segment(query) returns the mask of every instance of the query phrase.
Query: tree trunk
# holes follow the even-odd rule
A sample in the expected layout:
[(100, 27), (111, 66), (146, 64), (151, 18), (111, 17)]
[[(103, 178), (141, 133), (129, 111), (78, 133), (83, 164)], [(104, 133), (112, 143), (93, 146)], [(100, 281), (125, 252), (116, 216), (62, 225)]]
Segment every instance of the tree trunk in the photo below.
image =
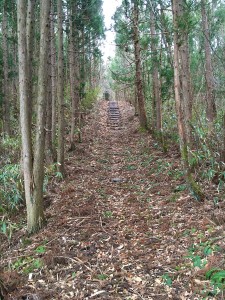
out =
[(64, 122), (64, 85), (64, 77), (63, 56), (63, 35), (62, 18), (63, 14), (62, 9), (62, 0), (58, 0), (57, 3), (58, 28), (58, 76), (57, 89), (58, 111), (58, 151), (57, 156), (58, 170), (64, 177)]
[(143, 89), (142, 68), (141, 63), (140, 50), (139, 29), (138, 30), (139, 20), (139, 12), (137, 0), (133, 0), (134, 5), (133, 8), (133, 37), (135, 56), (136, 76), (137, 97), (138, 100), (139, 114), (140, 125), (144, 128), (147, 128), (147, 120), (145, 106), (144, 94)]
[[(46, 99), (47, 103), (46, 118), (46, 136), (45, 140), (46, 148), (46, 160), (47, 164), (50, 164), (54, 162), (53, 148), (52, 145), (52, 95), (51, 76), (51, 56), (50, 41), (49, 39), (48, 55), (47, 74), (48, 74), (47, 83), (47, 95)], [(49, 36), (51, 39), (50, 35)]]
[(8, 45), (7, 47), (8, 42), (7, 39), (8, 35), (7, 16), (7, 12), (6, 7), (7, 1), (5, 0), (3, 7), (2, 28), (2, 39), (3, 59), (3, 73), (4, 77), (3, 94), (4, 92), (3, 101), (3, 131), (9, 136), (11, 132), (10, 127), (10, 104), (9, 85), (9, 77), (8, 79), (9, 74), (8, 53)]
[(27, 68), (26, 32), (24, 29), (26, 28), (26, 0), (21, 0), (17, 2), (17, 13), (18, 35), (18, 50), (19, 72), (19, 87), (20, 109), (20, 121), (21, 125), (22, 145), (22, 157), (24, 178), (25, 194), (27, 210), (27, 227), (28, 231), (32, 231), (33, 225), (33, 215), (32, 210), (33, 203), (32, 194), (33, 190), (32, 169), (32, 148), (30, 132), (29, 113), (28, 85)]
[(205, 0), (201, 0), (202, 25), (204, 38), (205, 63), (205, 76), (206, 80), (207, 98), (207, 105), (206, 114), (209, 124), (210, 131), (212, 129), (214, 118), (215, 120), (216, 115), (215, 94), (214, 80), (212, 62), (211, 52), (210, 41), (209, 27), (207, 14), (206, 11), (206, 2)]
[(191, 146), (192, 141), (191, 128), (190, 123), (192, 119), (192, 89), (191, 85), (190, 64), (189, 54), (188, 35), (188, 29), (184, 25), (180, 26), (180, 20), (185, 20), (185, 14), (184, 9), (185, 5), (184, 0), (174, 0), (175, 8), (175, 30), (178, 30), (177, 35), (178, 58), (179, 62), (179, 70), (180, 88), (180, 92), (182, 97), (183, 121), (184, 122), (186, 139), (188, 146)]
[(43, 201), (43, 192), (44, 170), (44, 160), (45, 138), (45, 129), (46, 107), (48, 72), (46, 72), (46, 68), (48, 61), (49, 39), (49, 24), (50, 4), (50, 0), (41, 0), (40, 5), (41, 3), (40, 11), (41, 15), (40, 28), (40, 52), (39, 59), (38, 82), (37, 112), (36, 137), (35, 150), (34, 155), (33, 176), (34, 184), (32, 212), (32, 232), (38, 231), (43, 225), (45, 220), (44, 218)]
[(151, 43), (152, 60), (153, 68), (153, 75), (152, 73), (153, 79), (153, 100), (155, 104), (156, 110), (156, 129), (159, 134), (163, 133), (162, 132), (162, 113), (161, 115), (162, 110), (162, 106), (160, 88), (159, 71), (157, 53), (157, 40), (155, 26), (155, 17), (153, 11), (153, 7), (151, 7), (150, 12), (150, 17)]
[(51, 133), (53, 158), (54, 162), (58, 161), (57, 160), (56, 147), (56, 118), (57, 120), (56, 111), (56, 96), (57, 98), (56, 89), (57, 84), (56, 71), (56, 48), (55, 43), (54, 22), (54, 9), (53, 0), (51, 2), (51, 12), (50, 31), (50, 35), (51, 43), (50, 41), (51, 63), (51, 107), (52, 111), (51, 116), (52, 116), (51, 127)]
[(75, 38), (76, 29), (76, 25), (72, 20), (76, 14), (76, 10), (74, 8), (76, 4), (72, 4), (71, 6), (70, 23), (70, 27), (69, 48), (69, 56), (70, 78), (70, 89), (72, 105), (71, 122), (70, 143), (70, 150), (74, 150), (75, 148), (75, 142), (74, 138), (76, 121), (76, 116), (78, 107), (79, 99), (79, 91), (77, 73), (78, 69), (78, 65), (76, 59)]
[(174, 35), (174, 83), (175, 95), (176, 107), (178, 123), (178, 128), (180, 140), (180, 149), (185, 172), (186, 172), (186, 180), (192, 193), (195, 198), (199, 200), (203, 200), (204, 196), (198, 184), (194, 181), (189, 162), (189, 158), (188, 149), (190, 147), (191, 139), (191, 134), (189, 121), (191, 116), (191, 99), (190, 82), (189, 59), (188, 38), (188, 34), (187, 29), (180, 25), (180, 20), (184, 20), (183, 16), (184, 14), (183, 8), (184, 8), (184, 0), (173, 0), (173, 13)]
[(175, 96), (176, 108), (178, 125), (178, 129), (180, 140), (180, 145), (181, 153), (184, 146), (185, 144), (186, 146), (186, 137), (184, 125), (184, 117), (182, 103), (181, 95), (180, 76), (179, 55), (178, 39), (177, 10), (177, 6), (176, 0), (173, 1), (173, 6), (174, 26), (174, 76), (174, 86)]
[(27, 65), (28, 85), (28, 91), (29, 109), (30, 111), (29, 118), (30, 125), (29, 128), (31, 132), (32, 118), (32, 108), (33, 96), (32, 85), (33, 65), (32, 67), (33, 59), (33, 55), (34, 35), (34, 19), (35, 13), (34, 9), (36, 0), (28, 0), (27, 13), (26, 29), (27, 41), (27, 61), (28, 61)]

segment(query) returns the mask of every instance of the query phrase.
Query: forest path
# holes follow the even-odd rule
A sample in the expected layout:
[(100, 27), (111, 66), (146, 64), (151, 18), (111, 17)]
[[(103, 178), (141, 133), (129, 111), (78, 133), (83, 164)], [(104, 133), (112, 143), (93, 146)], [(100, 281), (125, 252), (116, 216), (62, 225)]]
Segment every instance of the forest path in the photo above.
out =
[(29, 239), (30, 245), (19, 243), (7, 253), (8, 257), (25, 257), (32, 257), (34, 261), (41, 261), (41, 266), (25, 271), (23, 266), (16, 268), (22, 274), (16, 288), (8, 299), (25, 299), (22, 295), (36, 295), (37, 299), (109, 299), (113, 300), (156, 299), (202, 299), (193, 297), (193, 273), (184, 266), (191, 262), (186, 257), (188, 248), (201, 237), (202, 242), (211, 223), (204, 215), (203, 207), (193, 200), (184, 189), (184, 180), (179, 165), (179, 158), (176, 152), (163, 155), (158, 144), (146, 133), (140, 132), (138, 122), (133, 116), (133, 108), (126, 103), (119, 102), (122, 124), (120, 130), (114, 130), (107, 126), (108, 102), (100, 102), (96, 108), (95, 113), (88, 117), (87, 123), (83, 130), (83, 142), (78, 145), (74, 153), (70, 152), (67, 162), (67, 178), (61, 183), (55, 184), (48, 196), (52, 202), (45, 212), (49, 222), (43, 230)]

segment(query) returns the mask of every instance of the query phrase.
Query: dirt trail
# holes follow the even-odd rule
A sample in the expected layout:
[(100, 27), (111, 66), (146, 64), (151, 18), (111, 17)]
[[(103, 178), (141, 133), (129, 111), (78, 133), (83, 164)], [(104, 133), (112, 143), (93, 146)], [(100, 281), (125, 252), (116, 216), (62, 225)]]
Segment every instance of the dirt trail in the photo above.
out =
[(51, 203), (46, 212), (48, 220), (47, 227), (36, 235), (28, 239), (21, 237), (5, 255), (12, 256), (11, 263), (21, 257), (30, 257), (41, 260), (42, 266), (36, 269), (24, 272), (24, 265), (16, 269), (22, 274), (17, 280), (17, 287), (9, 294), (8, 299), (29, 299), (25, 296), (30, 294), (31, 299), (122, 299), (127, 300), (140, 299), (201, 299), (200, 296), (194, 296), (193, 291), (199, 289), (193, 281), (193, 271), (185, 269), (187, 251), (193, 242), (199, 239), (197, 234), (201, 234), (203, 242), (212, 223), (206, 217), (202, 206), (192, 199), (184, 189), (184, 180), (179, 165), (177, 153), (163, 154), (155, 141), (146, 133), (140, 133), (137, 120), (133, 116), (133, 110), (128, 104), (119, 102), (122, 124), (120, 129), (114, 130), (107, 126), (107, 102), (100, 102), (94, 115), (90, 116), (83, 134), (83, 143), (78, 145), (74, 153), (70, 153), (67, 163), (67, 177), (65, 181), (54, 185), (48, 197)]

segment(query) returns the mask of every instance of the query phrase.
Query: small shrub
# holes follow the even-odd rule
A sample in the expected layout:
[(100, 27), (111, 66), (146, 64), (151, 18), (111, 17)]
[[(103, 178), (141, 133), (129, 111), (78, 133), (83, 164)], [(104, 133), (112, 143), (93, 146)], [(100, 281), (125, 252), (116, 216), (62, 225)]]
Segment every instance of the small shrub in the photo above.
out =
[(87, 90), (83, 99), (81, 102), (81, 106), (84, 111), (89, 110), (93, 108), (93, 106), (97, 100), (98, 98), (98, 96), (100, 92), (99, 88), (94, 88), (96, 89), (91, 89)]
[(9, 137), (7, 136), (3, 138), (1, 142), (0, 157), (0, 161), (4, 162), (3, 163), (3, 164), (17, 162), (20, 160), (21, 150), (21, 141), (17, 136), (15, 137)]
[(8, 210), (15, 209), (23, 200), (24, 191), (23, 186), (23, 182), (20, 175), (20, 165), (16, 164), (10, 164), (3, 167), (0, 174), (0, 207), (4, 207)]
[(28, 274), (30, 273), (41, 269), (43, 265), (43, 263), (41, 259), (30, 256), (31, 257), (24, 257), (20, 258), (11, 265), (11, 267), (13, 270), (17, 270), (17, 271), (22, 273), (24, 274)]

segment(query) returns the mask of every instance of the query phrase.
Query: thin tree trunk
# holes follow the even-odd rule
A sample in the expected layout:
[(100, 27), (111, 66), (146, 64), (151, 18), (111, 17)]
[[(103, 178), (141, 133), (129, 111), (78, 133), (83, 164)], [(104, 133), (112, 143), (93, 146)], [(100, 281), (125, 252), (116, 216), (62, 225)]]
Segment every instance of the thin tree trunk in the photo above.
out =
[(28, 231), (32, 231), (33, 226), (32, 207), (33, 203), (32, 194), (33, 190), (32, 169), (32, 149), (30, 132), (29, 113), (28, 85), (27, 68), (26, 30), (24, 30), (26, 27), (26, 0), (21, 0), (17, 2), (17, 13), (18, 35), (18, 50), (19, 72), (19, 87), (20, 109), (20, 121), (21, 125), (22, 145), (22, 156), (24, 179), (25, 193), (27, 212), (27, 227)]
[(76, 121), (76, 115), (78, 107), (79, 97), (79, 92), (77, 76), (77, 71), (78, 67), (75, 54), (76, 53), (75, 44), (75, 34), (76, 30), (74, 22), (72, 20), (76, 14), (76, 10), (74, 9), (76, 4), (75, 2), (75, 4), (71, 4), (70, 24), (70, 28), (69, 49), (69, 57), (70, 77), (70, 89), (72, 105), (71, 122), (70, 143), (70, 150), (74, 150), (75, 148), (75, 142), (74, 138)]
[(143, 88), (142, 70), (140, 52), (140, 47), (139, 32), (138, 28), (139, 22), (139, 12), (138, 7), (137, 0), (133, 0), (134, 5), (133, 10), (133, 37), (135, 56), (136, 76), (137, 96), (138, 100), (139, 112), (139, 116), (140, 124), (143, 128), (147, 128), (147, 120), (145, 106), (145, 102)]
[(56, 73), (56, 48), (55, 44), (54, 21), (54, 0), (52, 0), (51, 3), (51, 11), (50, 32), (50, 36), (51, 40), (50, 44), (51, 60), (51, 107), (52, 111), (51, 116), (52, 116), (51, 127), (52, 148), (53, 155), (53, 159), (56, 163), (57, 159), (56, 146), (56, 122), (57, 118), (56, 113), (56, 100), (57, 96), (56, 91), (57, 82)]
[(7, 1), (5, 0), (3, 7), (2, 31), (2, 38), (3, 58), (3, 67), (4, 80), (3, 89), (4, 93), (3, 100), (3, 123), (4, 129), (3, 127), (4, 133), (5, 131), (8, 136), (11, 132), (10, 127), (10, 105), (9, 84), (9, 71), (8, 56), (8, 52), (7, 39), (8, 35), (7, 16), (7, 12), (6, 7)]
[(62, 0), (58, 0), (57, 3), (58, 28), (58, 76), (57, 89), (58, 111), (58, 151), (57, 156), (58, 170), (63, 176), (65, 172), (64, 169), (64, 100), (63, 102), (64, 96), (64, 78), (63, 57), (63, 35), (62, 18), (63, 14), (62, 9)]
[(207, 96), (207, 105), (206, 114), (209, 124), (210, 131), (212, 129), (214, 118), (215, 120), (216, 115), (215, 94), (214, 80), (212, 62), (211, 52), (210, 41), (209, 27), (207, 14), (206, 11), (206, 2), (205, 0), (201, 0), (202, 25), (204, 38), (205, 61), (205, 76), (206, 80)]
[(32, 83), (33, 67), (32, 65), (33, 61), (33, 57), (34, 37), (34, 21), (35, 13), (34, 9), (36, 0), (28, 0), (27, 13), (26, 29), (27, 43), (27, 59), (28, 63), (27, 64), (28, 84), (28, 90), (29, 108), (30, 112), (29, 117), (30, 126), (29, 127), (31, 132), (32, 116), (32, 106), (33, 98)]
[(46, 143), (45, 141), (46, 147), (46, 161), (49, 165), (50, 164), (54, 162), (54, 158), (52, 144), (52, 99), (52, 95), (51, 76), (51, 53), (50, 44), (49, 42), (48, 53), (48, 58), (47, 71), (48, 75), (47, 82), (47, 95), (46, 99), (47, 101), (46, 120), (46, 139), (45, 137)]
[(159, 1), (160, 9), (160, 20), (162, 28), (161, 33), (165, 48), (166, 48), (166, 55), (168, 64), (173, 68), (173, 63), (172, 46), (172, 40), (170, 32), (170, 30), (166, 21), (166, 17), (164, 11), (164, 5), (162, 1), (161, 0)]
[(156, 111), (156, 129), (158, 133), (162, 133), (162, 116), (161, 114), (162, 110), (162, 106), (160, 88), (159, 71), (157, 53), (157, 45), (156, 36), (155, 23), (155, 19), (154, 14), (151, 7), (150, 12), (150, 17), (151, 23), (150, 21), (151, 39), (151, 50), (152, 54), (153, 74), (153, 102), (155, 103)]
[(174, 34), (174, 87), (175, 95), (176, 109), (177, 115), (178, 129), (180, 140), (180, 146), (181, 152), (186, 142), (186, 138), (184, 124), (184, 117), (181, 99), (181, 90), (180, 81), (179, 60), (178, 45), (177, 18), (177, 10), (175, 1), (173, 1), (173, 5), (174, 25), (174, 29), (175, 27)]
[(178, 28), (177, 42), (178, 48), (178, 56), (180, 68), (179, 74), (180, 82), (180, 92), (182, 95), (182, 100), (184, 120), (186, 139), (188, 146), (191, 146), (192, 142), (191, 128), (190, 123), (192, 119), (192, 89), (191, 85), (190, 64), (189, 54), (188, 35), (188, 28), (180, 28), (178, 20), (184, 20), (184, 10), (185, 4), (183, 0), (174, 0), (176, 3), (176, 20)]

